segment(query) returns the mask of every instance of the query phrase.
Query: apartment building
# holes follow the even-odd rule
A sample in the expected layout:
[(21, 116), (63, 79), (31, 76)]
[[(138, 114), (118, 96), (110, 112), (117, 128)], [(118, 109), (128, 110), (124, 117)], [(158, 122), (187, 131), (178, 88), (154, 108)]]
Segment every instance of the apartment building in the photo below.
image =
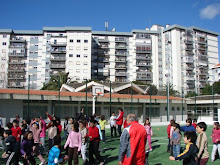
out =
[(69, 72), (69, 76), (72, 81), (98, 80), (117, 82), (141, 81), (149, 84), (152, 83), (159, 89), (164, 89), (164, 85), (168, 83), (172, 84), (175, 90), (185, 94), (192, 91), (199, 93), (205, 83), (213, 81), (213, 76), (212, 69), (218, 61), (218, 33), (196, 27), (186, 27), (178, 25), (166, 26), (154, 25), (150, 28), (142, 30), (134, 29), (130, 32), (102, 31), (92, 31), (92, 27), (45, 27), (39, 31), (28, 31), (5, 29), (0, 29), (0, 68), (0, 88), (28, 88), (28, 80), (30, 80), (30, 88), (35, 89), (40, 89), (44, 83), (47, 83), (52, 75), (56, 75), (60, 72)]

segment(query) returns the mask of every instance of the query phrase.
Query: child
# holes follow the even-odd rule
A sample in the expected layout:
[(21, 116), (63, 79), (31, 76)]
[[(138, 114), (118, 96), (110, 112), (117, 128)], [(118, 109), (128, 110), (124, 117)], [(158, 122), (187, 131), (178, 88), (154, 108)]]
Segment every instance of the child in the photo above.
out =
[(51, 149), (49, 153), (48, 161), (48, 165), (57, 165), (59, 163), (63, 164), (66, 162), (64, 162), (67, 157), (63, 158), (65, 159), (61, 158), (60, 159), (60, 154), (61, 154), (60, 150), (61, 144), (61, 137), (60, 135), (56, 135), (54, 138), (54, 145)]
[(46, 147), (45, 146), (46, 131), (46, 123), (42, 117), (40, 117), (41, 125), (40, 141), (41, 144), (40, 147), (41, 154), (45, 153), (46, 155), (47, 153), (48, 152)]
[(192, 127), (193, 126), (196, 130), (197, 123), (197, 119), (193, 119)]
[(28, 165), (28, 160), (32, 165), (36, 165), (36, 161), (33, 155), (33, 144), (34, 146), (33, 136), (32, 132), (28, 131), (24, 136), (23, 141), (21, 147), (21, 153), (24, 158), (23, 163), (25, 164), (23, 165)]
[(149, 151), (152, 151), (151, 140), (151, 136), (153, 136), (153, 132), (149, 121), (149, 118), (146, 118), (144, 125), (145, 128), (147, 133), (147, 139), (149, 147)]
[(178, 127), (178, 125), (179, 124), (175, 123), (171, 126), (173, 126), (173, 131), (171, 137), (171, 144), (173, 147), (173, 156), (176, 157), (180, 154), (180, 146), (181, 148), (180, 144), (181, 138), (182, 136)]
[(1, 114), (0, 117), (0, 126), (3, 127), (3, 120)]
[(189, 131), (196, 131), (194, 127), (192, 125), (192, 121), (189, 117), (186, 121), (186, 126), (180, 127), (180, 131), (184, 132)]
[(185, 150), (181, 154), (176, 157), (170, 156), (169, 159), (172, 160), (182, 160), (183, 158), (183, 165), (197, 165), (197, 163), (195, 159), (196, 158), (196, 154), (198, 151), (198, 149), (196, 145), (195, 144), (197, 136), (195, 131), (186, 131), (184, 134), (184, 139), (183, 137), (184, 142), (186, 145)]
[(199, 151), (197, 155), (198, 161), (197, 159), (198, 165), (205, 165), (208, 161), (209, 157), (208, 148), (208, 142), (207, 137), (205, 132), (207, 128), (207, 126), (205, 122), (200, 122), (199, 124), (198, 122), (196, 129), (197, 133), (199, 133), (196, 143), (196, 144), (199, 149)]
[(98, 150), (99, 148), (99, 140), (100, 142), (99, 133), (99, 129), (95, 126), (95, 122), (96, 121), (92, 120), (90, 122), (90, 127), (88, 129), (88, 133), (87, 137), (91, 138), (90, 139), (89, 152), (89, 160), (90, 164), (94, 164), (95, 162), (94, 157), (93, 159), (93, 154), (94, 154), (100, 163), (100, 165), (103, 165), (104, 163), (104, 161), (102, 159)]
[(105, 142), (105, 128), (106, 124), (108, 124), (105, 119), (104, 115), (101, 115), (101, 120), (99, 120), (99, 122), (101, 130), (103, 141), (104, 144)]
[(56, 117), (56, 123), (58, 130), (57, 134), (59, 134), (60, 135), (62, 131), (62, 127), (60, 118)]
[(168, 143), (167, 148), (167, 152), (170, 152), (171, 147), (170, 142), (170, 136), (171, 134), (170, 133), (172, 125), (173, 124), (176, 122), (172, 119), (171, 121), (170, 119), (170, 123), (167, 127)]
[(16, 145), (19, 146), (20, 146), (21, 134), (22, 136), (21, 128), (19, 126), (19, 122), (16, 120), (14, 120), (13, 123), (13, 127), (11, 129), (12, 133), (12, 137), (13, 135), (16, 139)]
[(67, 126), (69, 121), (69, 117), (67, 116), (66, 115), (65, 119), (63, 127), (64, 125), (63, 129), (64, 127), (63, 131), (64, 129), (64, 135), (63, 133), (62, 140), (63, 140), (67, 138)]
[(116, 117), (114, 112), (112, 112), (112, 116), (110, 117), (110, 121), (111, 133), (111, 137), (113, 137), (113, 131), (114, 133), (115, 138), (117, 136), (116, 131)]
[(220, 127), (219, 122), (214, 122), (213, 127), (212, 133), (211, 137), (213, 142), (213, 148), (211, 158), (211, 162), (214, 162), (215, 160), (215, 155), (218, 148), (218, 153), (220, 158)]
[(66, 142), (64, 146), (64, 148), (65, 150), (67, 146), (69, 146), (69, 150), (68, 155), (69, 158), (68, 163), (70, 165), (72, 164), (72, 160), (74, 157), (74, 165), (78, 165), (79, 164), (78, 159), (78, 153), (81, 149), (81, 143), (82, 145), (81, 137), (81, 133), (79, 131), (79, 126), (78, 122), (74, 122), (74, 124), (72, 124), (72, 129), (69, 134)]
[(53, 120), (50, 122), (51, 126), (51, 127), (48, 128), (48, 132), (49, 144), (49, 149), (51, 149), (53, 145), (53, 139), (57, 134), (58, 130), (57, 132), (56, 122), (57, 121)]
[(4, 151), (7, 151), (2, 154), (3, 159), (4, 158), (8, 158), (7, 159), (6, 165), (8, 165), (12, 163), (13, 162), (14, 164), (18, 164), (19, 162), (19, 158), (20, 154), (19, 153), (19, 149), (16, 145), (16, 139), (13, 135), (12, 137), (12, 131), (10, 130), (5, 130), (3, 135), (5, 139), (6, 146), (6, 150)]
[(87, 145), (87, 140), (86, 136), (88, 132), (87, 128), (86, 127), (86, 121), (80, 121), (79, 124), (80, 131), (82, 139), (81, 152), (82, 158), (84, 162), (82, 163), (85, 164), (87, 163), (86, 153)]
[[(45, 160), (40, 153), (39, 149), (40, 139), (40, 134), (42, 129), (41, 128), (41, 120), (37, 119), (34, 119), (36, 120), (32, 121), (31, 125), (32, 135), (33, 133), (34, 145), (33, 150), (34, 152), (38, 157), (41, 162), (40, 165), (41, 163), (41, 165), (45, 163)], [(40, 122), (37, 122), (38, 121)]]

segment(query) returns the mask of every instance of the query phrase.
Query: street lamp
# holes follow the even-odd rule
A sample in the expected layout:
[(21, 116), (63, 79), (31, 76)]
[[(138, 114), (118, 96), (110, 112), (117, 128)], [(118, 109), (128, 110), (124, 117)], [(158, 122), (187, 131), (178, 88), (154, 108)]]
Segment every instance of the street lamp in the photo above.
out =
[[(167, 73), (165, 75), (167, 78), (167, 121), (169, 121), (169, 94), (170, 96), (169, 92), (170, 86), (170, 81), (169, 83), (170, 79), (170, 55), (172, 53), (172, 51), (171, 49), (171, 53), (169, 51), (168, 58), (168, 64)], [(167, 44), (170, 45), (171, 45), (172, 42), (171, 41), (167, 41)]]
[(58, 91), (59, 89), (58, 98), (58, 116), (60, 116), (60, 76), (58, 76)]
[(30, 102), (30, 75), (28, 75), (28, 118), (30, 115), (30, 104), (29, 106)]
[(213, 103), (213, 115), (214, 113), (214, 83), (213, 81), (212, 87), (212, 91)]

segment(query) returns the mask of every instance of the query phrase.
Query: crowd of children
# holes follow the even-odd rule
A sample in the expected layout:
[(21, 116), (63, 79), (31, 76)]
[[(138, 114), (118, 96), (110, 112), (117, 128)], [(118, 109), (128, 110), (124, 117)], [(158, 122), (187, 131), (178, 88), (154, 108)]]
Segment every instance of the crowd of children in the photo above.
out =
[[(104, 115), (98, 116), (97, 115), (91, 116), (87, 119), (83, 114), (83, 109), (77, 118), (70, 117), (66, 117), (62, 129), (60, 118), (55, 116), (51, 117), (47, 112), (46, 114), (49, 119), (47, 123), (41, 118), (26, 119), (21, 122), (18, 114), (13, 122), (7, 124), (7, 129), (5, 130), (1, 127), (1, 133), (3, 137), (1, 144), (3, 147), (4, 152), (1, 157), (6, 159), (6, 165), (13, 164), (18, 165), (22, 161), (24, 165), (29, 164), (36, 165), (36, 156), (39, 160), (41, 165), (46, 164), (55, 165), (59, 163), (63, 163), (68, 162), (69, 165), (74, 161), (74, 165), (79, 164), (78, 156), (81, 155), (83, 160), (83, 164), (95, 164), (97, 159), (100, 165), (104, 164), (104, 160), (100, 154), (101, 147), (100, 146), (100, 141), (106, 142), (105, 131), (106, 125), (110, 124), (111, 132), (111, 137), (116, 137), (117, 135), (116, 128), (118, 120), (121, 127), (123, 122), (120, 115), (124, 113), (122, 109), (120, 109), (118, 117), (116, 117), (113, 111), (109, 124), (106, 120)], [(167, 150), (170, 154), (170, 160), (179, 160), (183, 159), (183, 164), (187, 164), (192, 165), (196, 164), (200, 165), (204, 165), (209, 161), (208, 142), (208, 138), (205, 132), (207, 128), (206, 122), (199, 122), (198, 124), (196, 118), (192, 122), (190, 118), (186, 120), (186, 125), (181, 127), (180, 125), (173, 120), (171, 120), (167, 128), (168, 140), (168, 145)], [(211, 162), (215, 161), (216, 152), (220, 153), (220, 126), (218, 122), (214, 122), (211, 136), (213, 143), (213, 148), (211, 156)], [(146, 155), (150, 151), (152, 151), (151, 140), (153, 133), (149, 118), (145, 118), (144, 127), (147, 133)], [(186, 145), (184, 150), (181, 154), (181, 137)], [(47, 162), (42, 156), (48, 156)], [(125, 119), (124, 123), (124, 127), (128, 126)], [(46, 140), (48, 140), (48, 149), (45, 144)], [(64, 146), (60, 146), (62, 141), (65, 141)], [(121, 131), (119, 127), (118, 133), (121, 134)], [(66, 154), (62, 154), (63, 149)], [(46, 131), (48, 132), (48, 136), (46, 136)], [(60, 135), (63, 130), (62, 136)]]

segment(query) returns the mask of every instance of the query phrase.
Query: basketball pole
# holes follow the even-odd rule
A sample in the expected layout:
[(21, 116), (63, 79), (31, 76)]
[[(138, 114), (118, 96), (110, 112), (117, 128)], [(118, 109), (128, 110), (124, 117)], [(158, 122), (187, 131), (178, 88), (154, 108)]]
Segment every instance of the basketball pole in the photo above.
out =
[(110, 110), (110, 117), (112, 112), (111, 109), (111, 80), (110, 83), (110, 108), (109, 106)]
[(93, 96), (93, 114), (92, 115), (96, 114), (95, 113), (95, 106), (96, 96)]

